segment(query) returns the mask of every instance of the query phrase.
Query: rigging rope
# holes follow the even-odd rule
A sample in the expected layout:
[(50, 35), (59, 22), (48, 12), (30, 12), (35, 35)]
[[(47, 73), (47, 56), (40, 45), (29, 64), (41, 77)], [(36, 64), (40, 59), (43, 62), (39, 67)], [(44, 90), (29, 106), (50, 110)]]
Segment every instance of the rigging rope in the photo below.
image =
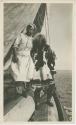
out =
[(47, 24), (47, 29), (46, 30), (48, 33), (48, 39), (49, 37), (48, 41), (50, 46), (50, 39), (49, 26), (49, 21), (48, 17), (47, 6), (45, 11), (46, 15), (45, 13), (46, 16)]
[(46, 35), (46, 39), (48, 40), (47, 36), (48, 37), (47, 33), (47, 29), (46, 20), (46, 12), (45, 15), (45, 21), (44, 19), (45, 26), (45, 30), (46, 34), (44, 35)]

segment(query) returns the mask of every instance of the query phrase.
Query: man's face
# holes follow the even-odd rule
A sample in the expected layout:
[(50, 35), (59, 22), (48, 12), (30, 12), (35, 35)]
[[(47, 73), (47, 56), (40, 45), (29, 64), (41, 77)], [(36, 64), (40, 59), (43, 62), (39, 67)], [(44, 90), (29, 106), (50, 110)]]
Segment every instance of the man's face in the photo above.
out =
[(34, 29), (32, 28), (29, 29), (29, 33), (32, 37), (34, 34)]

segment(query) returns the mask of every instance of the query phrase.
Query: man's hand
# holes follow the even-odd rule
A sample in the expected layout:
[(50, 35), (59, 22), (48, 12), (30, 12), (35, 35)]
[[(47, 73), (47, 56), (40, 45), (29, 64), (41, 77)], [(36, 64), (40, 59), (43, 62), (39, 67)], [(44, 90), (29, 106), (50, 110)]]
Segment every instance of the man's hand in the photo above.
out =
[(18, 86), (17, 88), (16, 86), (16, 90), (18, 94), (22, 94), (22, 89), (23, 91), (22, 86)]
[(13, 56), (12, 60), (15, 64), (16, 63), (18, 62), (18, 58), (14, 56)]
[(16, 53), (16, 48), (13, 47), (13, 56), (12, 60), (15, 64), (16, 62), (17, 64), (18, 60)]

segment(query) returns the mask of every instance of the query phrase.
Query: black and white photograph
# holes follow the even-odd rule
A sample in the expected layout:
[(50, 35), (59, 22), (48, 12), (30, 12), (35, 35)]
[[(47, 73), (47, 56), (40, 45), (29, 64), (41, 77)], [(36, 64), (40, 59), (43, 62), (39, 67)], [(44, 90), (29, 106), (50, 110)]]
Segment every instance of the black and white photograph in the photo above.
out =
[(3, 116), (4, 122), (9, 121), (14, 122), (12, 121), (31, 122), (42, 122), (40, 121), (47, 122), (58, 122), (62, 121), (62, 122), (66, 121), (71, 122), (72, 120), (72, 24), (73, 4), (71, 3), (5, 3), (3, 4), (4, 30), (4, 42), (3, 40), (4, 52), (3, 77)]

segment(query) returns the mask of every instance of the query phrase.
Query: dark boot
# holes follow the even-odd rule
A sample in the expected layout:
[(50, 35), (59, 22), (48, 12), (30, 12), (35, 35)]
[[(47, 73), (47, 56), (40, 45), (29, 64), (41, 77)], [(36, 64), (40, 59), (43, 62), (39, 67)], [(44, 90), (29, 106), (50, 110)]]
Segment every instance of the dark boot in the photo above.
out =
[(34, 93), (35, 106), (35, 107), (37, 110), (39, 105), (40, 99), (40, 93), (41, 89), (39, 88), (37, 88)]

